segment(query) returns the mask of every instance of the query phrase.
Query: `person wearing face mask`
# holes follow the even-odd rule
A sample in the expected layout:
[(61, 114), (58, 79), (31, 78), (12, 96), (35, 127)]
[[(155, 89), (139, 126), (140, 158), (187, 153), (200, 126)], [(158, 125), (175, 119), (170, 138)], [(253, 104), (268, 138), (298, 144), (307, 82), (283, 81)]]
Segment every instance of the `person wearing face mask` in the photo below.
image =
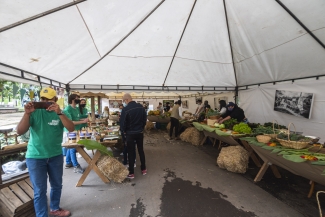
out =
[[(80, 100), (78, 95), (74, 94), (71, 94), (68, 99), (68, 101), (69, 105), (63, 110), (63, 113), (72, 121), (75, 126), (75, 130), (77, 131), (81, 129), (82, 125), (83, 124), (88, 122), (88, 118), (82, 119), (81, 118), (80, 110), (77, 108), (77, 104), (80, 104), (81, 100)], [(66, 161), (65, 168), (68, 169), (72, 167), (74, 167), (74, 172), (77, 173), (81, 173), (81, 175), (84, 171), (81, 167), (77, 160), (76, 154), (76, 150), (75, 148), (71, 148), (71, 149), (66, 150)], [(67, 134), (69, 133), (69, 130), (65, 128), (64, 130), (65, 132), (63, 136), (63, 143), (67, 142), (68, 138)]]
[(142, 175), (146, 175), (147, 171), (145, 161), (145, 156), (143, 148), (143, 133), (145, 125), (146, 125), (147, 117), (146, 111), (142, 105), (133, 101), (130, 94), (126, 93), (123, 97), (123, 103), (124, 107), (121, 114), (120, 121), (120, 129), (126, 137), (126, 141), (128, 153), (129, 167), (129, 175), (126, 177), (133, 180), (134, 176), (135, 152), (135, 145), (137, 145), (139, 155), (141, 164), (141, 169)]
[[(86, 107), (86, 101), (85, 99), (81, 99), (80, 102), (79, 106), (80, 116), (81, 119), (86, 119), (88, 116), (88, 111)], [(87, 123), (83, 123), (81, 126), (81, 128), (86, 127), (87, 127)]]
[(229, 102), (227, 106), (227, 110), (225, 114), (221, 116), (218, 120), (218, 123), (223, 123), (223, 122), (232, 118), (236, 119), (239, 122), (244, 122), (248, 119), (245, 118), (245, 115), (243, 109), (242, 109), (232, 102)]

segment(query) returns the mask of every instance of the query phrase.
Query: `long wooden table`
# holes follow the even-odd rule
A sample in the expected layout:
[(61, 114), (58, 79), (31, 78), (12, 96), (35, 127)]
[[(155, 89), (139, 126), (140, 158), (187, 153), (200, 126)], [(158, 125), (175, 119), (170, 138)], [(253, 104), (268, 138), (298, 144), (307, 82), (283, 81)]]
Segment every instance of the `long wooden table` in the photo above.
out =
[[(70, 143), (66, 143), (61, 146), (68, 148), (76, 148), (76, 149), (85, 160), (86, 161), (88, 165), (84, 172), (80, 178), (76, 185), (76, 187), (80, 187), (83, 183), (89, 174), (91, 170), (94, 170), (95, 172), (101, 179), (104, 183), (108, 183), (110, 182), (106, 176), (100, 171), (96, 164), (101, 155), (101, 151), (97, 150), (96, 151), (92, 158), (88, 155), (88, 153), (84, 150), (84, 146), (77, 143)], [(111, 140), (109, 141), (105, 140), (107, 141), (101, 142), (101, 144), (107, 147), (113, 147), (119, 141), (117, 140)]]
[[(243, 140), (240, 140), (244, 143), (247, 143), (258, 155), (264, 162), (261, 168), (255, 178), (253, 182), (257, 182), (261, 180), (270, 165), (274, 175), (278, 178), (282, 178), (278, 171), (274, 171), (275, 165), (287, 170), (292, 173), (296, 175), (301, 176), (309, 180), (310, 180), (311, 187), (308, 196), (309, 199), (312, 195), (314, 190), (314, 184), (315, 182), (320, 184), (325, 185), (325, 180), (322, 174), (325, 168), (325, 166), (313, 165), (307, 161), (299, 163), (294, 162), (287, 160), (280, 155), (276, 153), (271, 153), (271, 151), (255, 145)], [(325, 154), (325, 150), (322, 149), (320, 152)]]

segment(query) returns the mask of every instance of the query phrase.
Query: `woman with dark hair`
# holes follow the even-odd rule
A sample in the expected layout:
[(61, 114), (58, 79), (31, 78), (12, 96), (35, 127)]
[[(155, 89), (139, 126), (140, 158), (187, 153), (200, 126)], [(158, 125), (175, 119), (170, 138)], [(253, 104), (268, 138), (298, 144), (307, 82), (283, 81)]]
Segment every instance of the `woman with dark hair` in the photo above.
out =
[(227, 107), (226, 109), (227, 105), (225, 101), (226, 100), (220, 100), (219, 103), (220, 107), (219, 105), (219, 109), (220, 115), (221, 115), (225, 114), (227, 111)]
[[(80, 114), (80, 119), (84, 119), (88, 117), (88, 110), (84, 107), (86, 107), (86, 99), (81, 99), (80, 102), (79, 106)], [(87, 127), (87, 123), (85, 123), (81, 125), (81, 128), (86, 127)]]

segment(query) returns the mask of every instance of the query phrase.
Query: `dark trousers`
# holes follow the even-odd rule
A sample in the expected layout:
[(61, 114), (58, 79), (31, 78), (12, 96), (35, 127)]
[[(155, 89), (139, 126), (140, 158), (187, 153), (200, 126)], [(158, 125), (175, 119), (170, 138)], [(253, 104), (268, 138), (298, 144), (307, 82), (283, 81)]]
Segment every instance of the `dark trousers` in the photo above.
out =
[(178, 137), (179, 129), (179, 120), (175, 118), (171, 117), (170, 119), (171, 123), (169, 135), (171, 138), (173, 133), (174, 127), (175, 129), (175, 137)]
[(139, 157), (140, 157), (141, 166), (141, 170), (145, 170), (146, 169), (145, 160), (145, 156), (143, 146), (143, 133), (138, 133), (136, 134), (127, 134), (126, 138), (127, 144), (128, 155), (129, 165), (129, 174), (134, 174), (135, 153), (135, 145), (137, 145)]

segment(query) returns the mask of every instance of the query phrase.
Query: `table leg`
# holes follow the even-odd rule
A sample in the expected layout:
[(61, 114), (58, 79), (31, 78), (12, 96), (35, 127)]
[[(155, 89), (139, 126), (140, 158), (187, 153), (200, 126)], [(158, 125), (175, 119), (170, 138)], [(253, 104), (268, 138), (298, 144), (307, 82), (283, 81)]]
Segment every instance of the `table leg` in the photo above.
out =
[(264, 162), (264, 163), (260, 169), (254, 180), (254, 182), (257, 182), (261, 180), (269, 166), (269, 161), (268, 161)]
[(95, 171), (97, 175), (101, 178), (104, 183), (109, 183), (109, 181), (102, 173), (97, 166), (96, 163), (101, 155), (100, 151), (96, 150), (96, 152), (92, 159), (90, 157), (85, 151), (82, 147), (76, 147), (77, 150), (82, 156), (86, 161), (88, 164), (88, 166), (80, 178), (76, 185), (76, 187), (80, 187), (82, 185), (86, 178), (89, 174), (92, 169)]
[(241, 142), (245, 148), (249, 153), (249, 155), (257, 167), (261, 167), (262, 166), (260, 162), (254, 152), (254, 151), (246, 141), (242, 140)]
[(214, 138), (213, 144), (213, 148), (215, 146), (216, 142), (216, 140), (218, 139)]
[(200, 146), (202, 146), (206, 140), (207, 138), (207, 136), (204, 136), (203, 140), (201, 141)]
[(281, 178), (281, 174), (279, 172), (276, 166), (275, 165), (271, 165), (271, 168), (273, 173), (276, 178)]
[(310, 190), (308, 194), (308, 198), (312, 198), (311, 197), (314, 191), (315, 183), (314, 181), (310, 181), (310, 186), (311, 184)]

